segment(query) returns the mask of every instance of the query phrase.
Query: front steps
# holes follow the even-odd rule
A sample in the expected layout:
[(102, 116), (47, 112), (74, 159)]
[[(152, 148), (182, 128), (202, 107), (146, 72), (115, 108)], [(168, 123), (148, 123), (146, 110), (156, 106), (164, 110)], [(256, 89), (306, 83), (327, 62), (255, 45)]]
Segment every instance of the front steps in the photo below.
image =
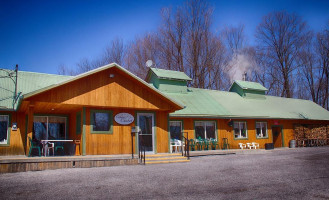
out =
[(187, 162), (191, 161), (189, 160), (185, 157), (183, 157), (181, 153), (175, 153), (171, 154), (158, 154), (146, 155), (145, 158), (145, 164), (156, 164), (171, 163), (176, 163)]

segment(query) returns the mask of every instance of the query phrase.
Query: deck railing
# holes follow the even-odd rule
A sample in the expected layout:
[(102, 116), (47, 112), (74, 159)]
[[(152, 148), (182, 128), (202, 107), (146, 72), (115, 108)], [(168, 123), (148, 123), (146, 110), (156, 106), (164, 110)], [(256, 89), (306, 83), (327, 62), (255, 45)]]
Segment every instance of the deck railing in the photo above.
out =
[(144, 164), (145, 166), (145, 153), (146, 149), (144, 143), (144, 141), (141, 135), (137, 135), (139, 136), (139, 160), (140, 164)]

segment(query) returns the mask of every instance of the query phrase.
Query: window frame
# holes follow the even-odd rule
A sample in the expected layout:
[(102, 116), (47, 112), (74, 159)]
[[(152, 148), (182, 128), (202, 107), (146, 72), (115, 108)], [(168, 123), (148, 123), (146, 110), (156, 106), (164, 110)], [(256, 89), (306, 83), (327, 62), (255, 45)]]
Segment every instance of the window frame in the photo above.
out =
[[(90, 133), (93, 134), (113, 134), (113, 111), (109, 110), (90, 110)], [(107, 113), (109, 116), (109, 130), (105, 131), (95, 131), (93, 130), (94, 124), (93, 126), (94, 122), (94, 113)]]
[(181, 126), (181, 135), (183, 133), (184, 129), (183, 125), (183, 121), (181, 120), (170, 120), (169, 123), (169, 129), (170, 139), (173, 139), (171, 138), (170, 125), (171, 127), (170, 123), (173, 122), (179, 122)]
[[(268, 123), (265, 121), (256, 121), (255, 124), (255, 130), (256, 138), (259, 139), (268, 139), (269, 138), (268, 131)], [(257, 123), (265, 123), (266, 125), (266, 137), (258, 137), (257, 132)], [(261, 130), (262, 132), (262, 129)]]
[(212, 139), (218, 140), (217, 127), (217, 121), (215, 120), (195, 120), (193, 124), (194, 126), (194, 138), (197, 139), (199, 138), (196, 138), (196, 131), (195, 126), (196, 128), (196, 123), (199, 122), (204, 123), (203, 125), (205, 132), (204, 134), (205, 136), (206, 137), (201, 139), (205, 139), (207, 138), (206, 135), (207, 137), (206, 130), (206, 123), (209, 122), (214, 123), (215, 127), (215, 138)]
[(8, 116), (8, 120), (7, 131), (7, 143), (0, 144), (0, 146), (10, 146), (10, 142), (11, 128), (11, 114), (3, 113), (1, 113), (0, 116)]
[[(233, 121), (233, 134), (234, 140), (248, 140), (248, 126), (247, 121)], [(246, 131), (246, 137), (237, 137), (235, 135), (234, 124), (236, 123), (240, 123), (238, 124), (243, 123), (245, 123)], [(241, 131), (239, 127), (240, 136), (241, 136)]]

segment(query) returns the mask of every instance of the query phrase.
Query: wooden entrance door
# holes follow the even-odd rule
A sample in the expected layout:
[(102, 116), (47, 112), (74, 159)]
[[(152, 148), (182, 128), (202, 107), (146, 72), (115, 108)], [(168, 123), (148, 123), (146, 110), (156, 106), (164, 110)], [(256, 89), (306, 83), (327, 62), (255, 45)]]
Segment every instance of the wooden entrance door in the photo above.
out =
[(272, 129), (273, 143), (275, 148), (282, 147), (282, 128), (280, 127), (272, 127)]

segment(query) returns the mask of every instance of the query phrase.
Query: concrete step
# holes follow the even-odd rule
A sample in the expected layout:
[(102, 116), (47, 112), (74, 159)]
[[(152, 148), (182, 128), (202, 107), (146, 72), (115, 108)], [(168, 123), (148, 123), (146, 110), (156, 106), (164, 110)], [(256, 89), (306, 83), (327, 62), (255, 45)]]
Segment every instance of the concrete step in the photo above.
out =
[(188, 162), (191, 160), (187, 160), (187, 158), (182, 156), (181, 154), (177, 153), (173, 154), (160, 154), (146, 155), (145, 160), (145, 164), (153, 164), (170, 163)]

